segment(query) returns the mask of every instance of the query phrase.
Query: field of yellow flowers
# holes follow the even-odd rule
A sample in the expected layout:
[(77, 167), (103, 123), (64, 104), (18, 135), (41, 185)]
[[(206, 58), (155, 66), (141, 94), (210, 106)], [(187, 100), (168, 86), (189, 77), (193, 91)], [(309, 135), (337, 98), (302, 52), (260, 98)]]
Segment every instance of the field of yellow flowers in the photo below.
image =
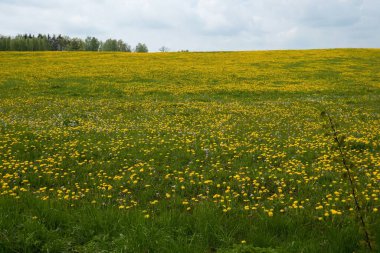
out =
[[(157, 53), (143, 54), (64, 52), (0, 52), (0, 252), (367, 252), (369, 242), (374, 251), (380, 249), (380, 50), (352, 49), (330, 50), (193, 53)], [(328, 120), (321, 116), (322, 111), (330, 115), (342, 145), (336, 143)], [(361, 211), (357, 212), (352, 191), (354, 186)], [(367, 227), (364, 231), (358, 213)], [(341, 159), (347, 162), (348, 172)], [(369, 241), (364, 237), (367, 230)]]

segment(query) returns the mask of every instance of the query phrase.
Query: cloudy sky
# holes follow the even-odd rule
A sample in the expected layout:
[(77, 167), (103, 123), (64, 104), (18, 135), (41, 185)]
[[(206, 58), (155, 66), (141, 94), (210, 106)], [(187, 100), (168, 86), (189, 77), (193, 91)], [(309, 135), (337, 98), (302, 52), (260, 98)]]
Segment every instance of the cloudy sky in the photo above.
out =
[(166, 46), (172, 51), (184, 49), (202, 51), (275, 49), (361, 47), (380, 47), (380, 0), (80, 0), (0, 0), (0, 35), (15, 35), (21, 33), (40, 33), (61, 34), (78, 37), (95, 36), (103, 40), (109, 38), (122, 39), (133, 46), (139, 42), (145, 42), (151, 51), (157, 51), (159, 47)]

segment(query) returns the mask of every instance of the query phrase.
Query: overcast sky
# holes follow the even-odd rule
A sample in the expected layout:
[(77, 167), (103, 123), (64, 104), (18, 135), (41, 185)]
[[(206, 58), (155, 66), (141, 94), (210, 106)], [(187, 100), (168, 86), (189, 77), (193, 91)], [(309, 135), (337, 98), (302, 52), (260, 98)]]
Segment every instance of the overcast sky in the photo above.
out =
[(22, 33), (40, 33), (61, 34), (78, 37), (94, 36), (104, 40), (108, 38), (122, 39), (133, 46), (140, 42), (146, 43), (150, 51), (157, 51), (159, 47), (166, 46), (172, 51), (184, 49), (201, 51), (277, 49), (356, 47), (380, 47), (380, 0), (80, 0), (0, 0), (0, 35), (14, 35)]

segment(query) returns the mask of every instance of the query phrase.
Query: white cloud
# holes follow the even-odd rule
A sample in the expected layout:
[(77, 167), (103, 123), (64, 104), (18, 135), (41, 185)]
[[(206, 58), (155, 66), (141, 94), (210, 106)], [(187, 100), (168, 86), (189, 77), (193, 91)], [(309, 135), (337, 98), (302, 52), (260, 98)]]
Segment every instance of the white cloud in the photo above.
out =
[(184, 1), (176, 0), (85, 0), (81, 1), (69, 0), (62, 1), (54, 0), (0, 0), (0, 34), (15, 35), (19, 33), (58, 33), (82, 37), (90, 35), (105, 39), (109, 37), (120, 38), (133, 45), (140, 41), (145, 42), (152, 51), (156, 50), (163, 45), (167, 46), (173, 50), (185, 49), (196, 50), (241, 50), (264, 49), (342, 47), (379, 47), (380, 35), (380, 1), (376, 0), (188, 0)]

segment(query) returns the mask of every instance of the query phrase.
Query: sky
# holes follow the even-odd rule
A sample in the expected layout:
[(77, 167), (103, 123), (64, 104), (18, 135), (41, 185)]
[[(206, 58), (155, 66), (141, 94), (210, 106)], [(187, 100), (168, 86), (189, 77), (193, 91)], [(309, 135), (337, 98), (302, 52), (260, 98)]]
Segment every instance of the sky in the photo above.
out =
[(28, 33), (59, 34), (83, 38), (87, 36), (94, 36), (102, 40), (109, 38), (122, 39), (133, 47), (139, 42), (146, 43), (150, 51), (157, 51), (162, 45), (173, 51), (183, 50), (198, 51), (212, 51), (325, 48), (364, 48), (380, 48), (380, 0), (123, 0), (0, 0), (0, 35), (13, 35)]

